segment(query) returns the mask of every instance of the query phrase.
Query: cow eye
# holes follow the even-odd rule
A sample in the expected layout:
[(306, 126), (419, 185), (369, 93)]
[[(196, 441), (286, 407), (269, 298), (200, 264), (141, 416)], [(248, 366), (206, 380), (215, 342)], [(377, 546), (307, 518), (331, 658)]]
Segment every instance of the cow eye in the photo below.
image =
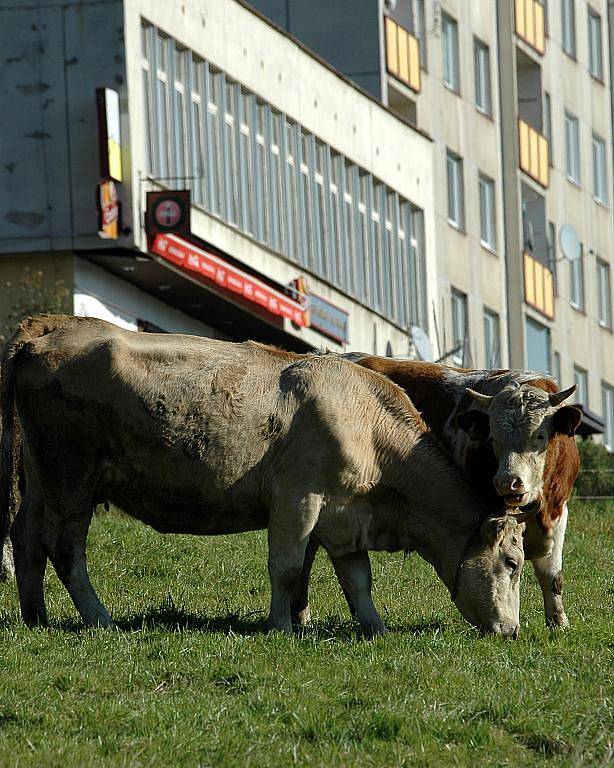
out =
[(512, 576), (515, 573), (518, 567), (518, 563), (513, 559), (509, 557), (505, 559), (505, 565), (510, 571)]

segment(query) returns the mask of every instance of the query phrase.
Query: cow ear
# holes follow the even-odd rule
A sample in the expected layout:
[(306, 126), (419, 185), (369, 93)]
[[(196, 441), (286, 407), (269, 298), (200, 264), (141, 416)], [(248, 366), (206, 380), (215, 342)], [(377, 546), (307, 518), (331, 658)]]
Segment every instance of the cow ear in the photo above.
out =
[(582, 412), (579, 408), (572, 406), (565, 406), (558, 409), (555, 413), (553, 419), (553, 425), (555, 432), (564, 434), (570, 437), (574, 435), (582, 420)]
[(456, 423), (458, 427), (467, 433), (472, 440), (486, 440), (490, 434), (489, 418), (488, 414), (476, 409), (471, 409), (459, 413), (456, 418)]
[(487, 545), (494, 550), (498, 544), (500, 544), (508, 528), (509, 522), (506, 516), (502, 516), (500, 517), (488, 519), (482, 524), (480, 532), (483, 543)]

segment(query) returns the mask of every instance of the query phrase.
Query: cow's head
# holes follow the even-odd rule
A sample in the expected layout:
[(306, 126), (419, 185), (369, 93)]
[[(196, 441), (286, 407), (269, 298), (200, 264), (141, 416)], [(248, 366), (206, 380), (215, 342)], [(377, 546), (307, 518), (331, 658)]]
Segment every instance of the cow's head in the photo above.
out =
[(536, 507), (499, 517), (490, 517), (484, 521), (470, 543), (457, 573), (453, 594), (455, 604), (464, 617), (481, 631), (516, 638), (519, 630), (520, 576), (524, 563), (523, 539), (524, 521), (536, 513)]
[(498, 466), (494, 479), (495, 488), (508, 507), (523, 506), (536, 499), (542, 488), (547, 447), (550, 440), (555, 434), (573, 436), (581, 421), (582, 413), (579, 408), (560, 404), (575, 392), (575, 385), (561, 392), (549, 393), (538, 387), (527, 384), (512, 383), (493, 396), (483, 394), (467, 388), (468, 394), (485, 408), (486, 412), (475, 409), (464, 411), (457, 416), (457, 424), (474, 439), (491, 439)]

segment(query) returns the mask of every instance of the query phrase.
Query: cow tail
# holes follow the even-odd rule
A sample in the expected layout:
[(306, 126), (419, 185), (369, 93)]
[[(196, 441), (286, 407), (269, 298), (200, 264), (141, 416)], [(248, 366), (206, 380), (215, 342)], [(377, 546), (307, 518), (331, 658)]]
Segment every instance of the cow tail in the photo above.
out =
[(36, 316), (23, 321), (17, 330), (6, 344), (0, 365), (0, 402), (1, 424), (0, 459), (0, 582), (10, 578), (14, 573), (12, 551), (9, 535), (13, 517), (12, 510), (16, 502), (15, 485), (15, 471), (19, 468), (20, 444), (20, 433), (17, 419), (15, 417), (15, 383), (16, 357), (20, 350), (29, 342), (48, 333), (59, 325), (58, 321), (64, 319), (57, 316)]

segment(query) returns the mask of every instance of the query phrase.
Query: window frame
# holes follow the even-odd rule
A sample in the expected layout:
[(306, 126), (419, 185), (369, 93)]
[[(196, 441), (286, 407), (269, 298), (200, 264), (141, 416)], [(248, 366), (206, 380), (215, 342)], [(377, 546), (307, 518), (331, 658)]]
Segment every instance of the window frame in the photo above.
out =
[[(490, 47), (479, 38), (474, 35), (474, 72), (475, 106), (478, 112), (488, 117), (492, 117), (492, 88), (490, 58)], [(481, 97), (483, 93), (485, 103), (481, 103)]]
[(573, 370), (573, 380), (577, 387), (575, 394), (575, 402), (589, 409), (589, 371), (574, 363)]
[(614, 387), (603, 381), (601, 383), (602, 407), (602, 415), (605, 426), (603, 440), (603, 444), (610, 452), (614, 452)]
[(577, 46), (575, 0), (561, 0), (561, 43), (563, 51), (569, 56), (575, 60), (577, 57)]
[[(604, 75), (603, 56), (603, 44), (601, 15), (596, 12), (590, 5), (588, 5), (587, 14), (588, 40), (588, 66), (590, 74), (597, 80), (602, 83)], [(593, 34), (596, 26), (597, 34)]]
[(609, 263), (597, 258), (596, 262), (597, 278), (597, 294), (598, 320), (601, 327), (612, 330), (612, 306), (611, 283), (611, 271)]
[[(442, 35), (443, 39), (442, 52), (443, 59), (442, 74), (442, 81), (445, 87), (455, 93), (460, 95), (461, 91), (460, 65), (459, 48), (458, 25), (457, 21), (447, 13), (442, 12)], [(451, 75), (451, 79), (446, 79), (447, 75)]]
[[(484, 351), (485, 369), (494, 370), (501, 368), (500, 324), (500, 319), (499, 314), (484, 306), (483, 313), (484, 339)], [(489, 341), (491, 348), (494, 343), (495, 352), (492, 356), (492, 350), (489, 350)]]
[[(449, 225), (461, 232), (465, 232), (465, 214), (464, 191), (464, 168), (462, 158), (451, 150), (447, 148), (446, 155), (446, 170), (448, 201), (448, 213), (447, 218)], [(452, 195), (451, 195), (452, 190), (454, 193), (454, 202), (451, 206)], [(457, 218), (451, 215), (451, 208), (454, 207), (454, 213)]]
[(580, 257), (569, 262), (570, 266), (570, 304), (576, 310), (584, 312), (585, 306), (585, 299), (584, 260), (584, 254), (582, 250)]
[[(480, 241), (482, 246), (493, 253), (497, 252), (496, 199), (496, 192), (494, 180), (480, 172), (478, 176), (479, 205), (480, 213)], [(486, 205), (487, 201), (490, 206), (489, 214), (486, 219), (484, 215), (488, 206)]]
[[(469, 337), (468, 318), (467, 294), (451, 286), (450, 299), (451, 313), (452, 351), (460, 344), (462, 348), (449, 356), (456, 367), (462, 367), (466, 365), (466, 360), (468, 356), (467, 341)], [(457, 322), (460, 318), (462, 322), (462, 338), (457, 335), (458, 331)]]
[(604, 206), (609, 207), (607, 160), (607, 153), (605, 140), (597, 134), (593, 132), (591, 138), (591, 152), (593, 183), (593, 199), (597, 202)]
[(567, 180), (580, 187), (582, 178), (581, 167), (581, 159), (580, 124), (578, 118), (567, 110), (565, 110), (565, 170)]

